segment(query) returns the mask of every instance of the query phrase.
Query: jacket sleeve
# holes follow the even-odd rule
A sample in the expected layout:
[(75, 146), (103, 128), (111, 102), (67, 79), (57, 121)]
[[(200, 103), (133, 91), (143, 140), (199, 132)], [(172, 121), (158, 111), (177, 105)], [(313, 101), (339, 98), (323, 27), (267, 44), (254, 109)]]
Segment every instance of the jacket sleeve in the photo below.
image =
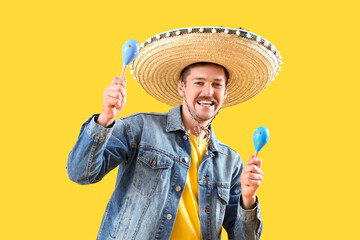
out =
[(93, 115), (82, 125), (79, 136), (75, 145), (69, 154), (66, 170), (70, 180), (80, 184), (89, 184), (98, 182), (109, 172), (116, 167), (122, 162), (130, 158), (131, 154), (131, 140), (129, 127), (123, 120), (117, 120), (114, 125), (109, 128), (105, 128), (95, 122), (98, 116), (99, 115)]
[(243, 163), (240, 157), (240, 163), (233, 173), (230, 192), (230, 197), (228, 205), (227, 204), (223, 225), (227, 232), (230, 239), (239, 240), (259, 240), (262, 232), (262, 224), (260, 208), (258, 198), (256, 195), (256, 206), (252, 209), (246, 210), (241, 207), (241, 186), (240, 179), (241, 173), (243, 169)]

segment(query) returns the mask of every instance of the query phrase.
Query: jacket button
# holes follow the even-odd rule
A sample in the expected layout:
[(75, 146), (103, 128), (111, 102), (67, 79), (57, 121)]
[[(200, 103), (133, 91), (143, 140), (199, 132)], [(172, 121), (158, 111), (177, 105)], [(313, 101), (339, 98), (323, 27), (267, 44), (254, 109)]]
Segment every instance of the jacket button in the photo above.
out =
[(177, 186), (175, 190), (178, 192), (182, 189), (181, 188), (180, 186)]
[(169, 220), (173, 219), (172, 218), (172, 215), (170, 214), (169, 214), (165, 217)]
[(189, 139), (188, 138), (185, 134), (183, 137), (183, 138), (185, 141)]
[(183, 160), (184, 163), (187, 163), (189, 161), (188, 158), (189, 157), (185, 157)]

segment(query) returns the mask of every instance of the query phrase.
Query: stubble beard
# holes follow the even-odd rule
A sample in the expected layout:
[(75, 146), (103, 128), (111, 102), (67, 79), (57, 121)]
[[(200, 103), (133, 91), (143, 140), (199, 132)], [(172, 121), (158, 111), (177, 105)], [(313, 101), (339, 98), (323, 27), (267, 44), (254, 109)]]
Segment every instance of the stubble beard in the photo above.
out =
[[(195, 122), (199, 123), (203, 126), (205, 122), (205, 126), (208, 122), (211, 122), (212, 120), (216, 115), (220, 109), (216, 109), (218, 108), (218, 101), (213, 97), (201, 96), (195, 99), (191, 107), (187, 101), (186, 96), (184, 96), (185, 102), (191, 117), (195, 120)], [(201, 114), (200, 110), (196, 110), (196, 107), (200, 107), (201, 109), (201, 106), (196, 106), (200, 104), (196, 103), (200, 100), (204, 100), (202, 99), (210, 99), (215, 102), (214, 103), (213, 109), (214, 108), (212, 115), (208, 117), (202, 117)]]

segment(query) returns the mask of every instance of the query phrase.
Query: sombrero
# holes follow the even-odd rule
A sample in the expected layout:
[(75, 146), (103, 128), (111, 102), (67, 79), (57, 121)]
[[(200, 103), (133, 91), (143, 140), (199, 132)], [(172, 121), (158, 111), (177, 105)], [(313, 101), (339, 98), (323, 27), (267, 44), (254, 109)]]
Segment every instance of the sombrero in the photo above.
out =
[(139, 55), (133, 62), (133, 70), (132, 72), (139, 83), (145, 90), (148, 93), (156, 99), (171, 106), (176, 106), (182, 103), (183, 99), (178, 93), (177, 87), (181, 71), (188, 65), (198, 62), (212, 62), (223, 66), (229, 71), (228, 88), (228, 95), (222, 107), (226, 107), (238, 104), (247, 100), (257, 95), (271, 83), (280, 70), (279, 64), (282, 64), (281, 57), (279, 52), (274, 45), (262, 37), (247, 30), (222, 27), (193, 27), (191, 28), (182, 28), (173, 30), (158, 34), (150, 38), (141, 44)]

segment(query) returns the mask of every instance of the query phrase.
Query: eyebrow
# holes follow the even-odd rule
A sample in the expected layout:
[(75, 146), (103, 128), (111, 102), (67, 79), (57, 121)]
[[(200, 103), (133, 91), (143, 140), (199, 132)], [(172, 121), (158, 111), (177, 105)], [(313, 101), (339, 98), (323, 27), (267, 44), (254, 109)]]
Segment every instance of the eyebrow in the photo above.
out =
[[(197, 78), (193, 78), (192, 81), (202, 80), (206, 80), (206, 78), (199, 77)], [(219, 81), (219, 82), (223, 80), (224, 79), (218, 78), (212, 79), (215, 81)]]

